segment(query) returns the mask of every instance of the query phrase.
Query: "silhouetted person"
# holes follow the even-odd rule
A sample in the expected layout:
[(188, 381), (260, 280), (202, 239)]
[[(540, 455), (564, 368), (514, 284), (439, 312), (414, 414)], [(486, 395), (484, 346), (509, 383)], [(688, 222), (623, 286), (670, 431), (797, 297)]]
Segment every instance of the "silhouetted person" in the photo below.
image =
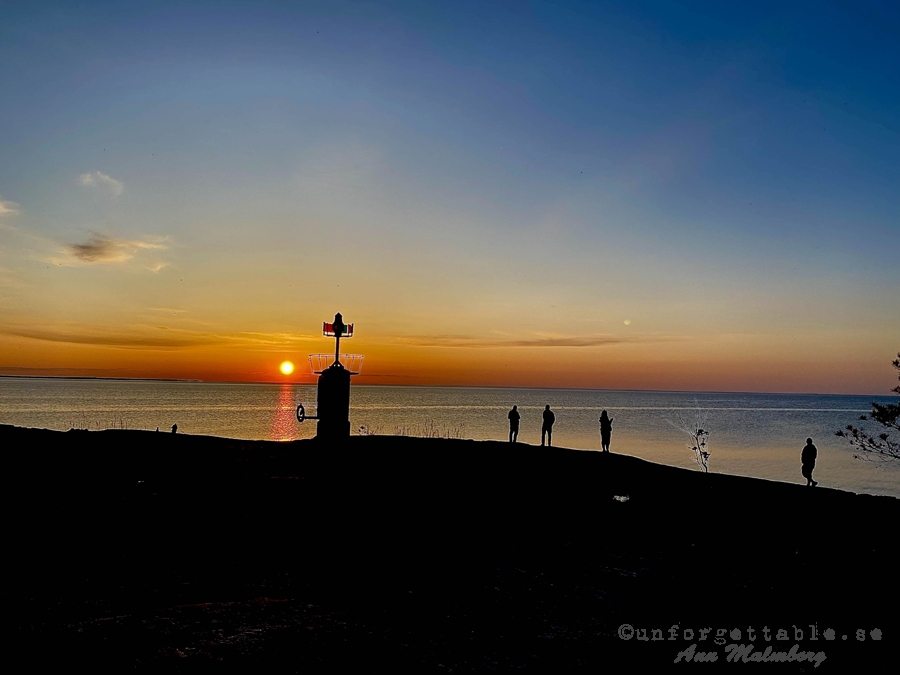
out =
[(609, 452), (609, 448), (611, 436), (613, 418), (609, 418), (607, 411), (603, 410), (599, 419), (602, 451)]
[(517, 410), (517, 406), (515, 404), (508, 414), (509, 424), (509, 441), (513, 443), (517, 442), (517, 437), (519, 429), (520, 415)]
[(555, 415), (550, 409), (550, 405), (547, 404), (542, 414), (543, 420), (541, 438), (541, 446), (545, 446), (545, 435), (546, 435), (547, 446), (552, 446), (552, 427), (555, 421)]
[(177, 433), (177, 427), (178, 429), (177, 423), (172, 425), (172, 434)]
[(817, 448), (812, 442), (812, 438), (806, 438), (806, 445), (801, 452), (802, 474), (807, 480), (807, 486), (816, 486), (818, 482), (812, 479), (812, 474), (815, 466), (817, 455)]

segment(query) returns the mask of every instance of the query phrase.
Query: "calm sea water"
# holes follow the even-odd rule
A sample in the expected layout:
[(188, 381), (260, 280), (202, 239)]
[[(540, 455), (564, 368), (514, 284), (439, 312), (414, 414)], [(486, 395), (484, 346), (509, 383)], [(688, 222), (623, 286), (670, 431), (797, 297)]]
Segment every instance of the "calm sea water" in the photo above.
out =
[[(872, 397), (854, 396), (469, 388), (353, 386), (351, 400), (351, 425), (354, 433), (429, 435), (505, 440), (508, 432), (507, 413), (514, 403), (522, 414), (519, 442), (540, 443), (541, 410), (548, 403), (555, 412), (554, 445), (590, 450), (600, 449), (598, 417), (603, 408), (614, 418), (611, 450), (665, 464), (697, 469), (686, 446), (688, 436), (679, 428), (702, 411), (710, 431), (710, 470), (806, 484), (800, 473), (800, 450), (810, 435), (820, 451), (815, 476), (823, 486), (900, 497), (900, 466), (880, 467), (854, 459), (846, 443), (833, 433), (869, 410)], [(309, 386), (19, 378), (0, 378), (0, 423), (65, 430), (73, 427), (95, 429), (118, 427), (167, 431), (177, 422), (179, 432), (251, 439), (289, 440), (314, 436), (315, 422), (298, 423), (295, 418), (296, 403), (304, 403), (314, 413), (315, 389)], [(895, 402), (886, 396), (879, 402)]]

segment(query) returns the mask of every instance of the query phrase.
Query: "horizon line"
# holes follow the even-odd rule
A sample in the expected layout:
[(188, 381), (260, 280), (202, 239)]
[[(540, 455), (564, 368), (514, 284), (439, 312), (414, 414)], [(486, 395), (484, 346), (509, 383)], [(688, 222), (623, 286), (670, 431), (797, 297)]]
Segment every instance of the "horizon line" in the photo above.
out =
[[(799, 392), (699, 390), (657, 389), (618, 389), (577, 387), (529, 386), (478, 385), (404, 384), (396, 384), (360, 383), (353, 386), (372, 387), (458, 388), (581, 391), (647, 393), (712, 394), (794, 395), (799, 396), (853, 396), (879, 398), (894, 398), (887, 394), (853, 394), (829, 392)], [(316, 386), (316, 382), (241, 381), (168, 378), (97, 376), (53, 375), (18, 375), (0, 374), (0, 378), (19, 379), (86, 380), (154, 382), (203, 384), (254, 385), (267, 385)]]

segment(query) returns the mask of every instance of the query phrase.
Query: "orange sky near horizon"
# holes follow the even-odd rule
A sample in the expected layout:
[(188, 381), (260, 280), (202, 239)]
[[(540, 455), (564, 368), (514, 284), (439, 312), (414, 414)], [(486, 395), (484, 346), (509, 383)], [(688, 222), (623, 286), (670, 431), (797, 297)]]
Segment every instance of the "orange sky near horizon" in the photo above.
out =
[[(356, 338), (342, 340), (342, 353), (361, 353), (366, 357), (356, 384), (474, 386), (660, 390), (886, 394), (894, 384), (889, 351), (879, 365), (876, 353), (845, 354), (827, 339), (798, 341), (787, 338), (732, 335), (690, 339), (661, 338), (583, 346), (555, 345), (571, 338), (545, 337), (546, 346), (523, 345), (495, 339), (472, 345), (469, 339), (446, 337), (443, 345), (428, 344), (419, 336), (372, 337), (356, 322)], [(278, 336), (270, 336), (271, 344), (240, 344), (249, 337), (233, 336), (235, 344), (211, 344), (149, 347), (84, 344), (30, 337), (0, 336), (0, 350), (4, 356), (0, 374), (27, 376), (67, 376), (190, 379), (207, 381), (315, 383), (307, 358), (308, 353), (332, 353), (334, 339), (299, 335), (278, 345)], [(291, 360), (297, 369), (288, 377), (280, 372), (280, 363)]]
[[(479, 261), (479, 252), (419, 249), (414, 243), (380, 250), (376, 243), (346, 251), (341, 240), (284, 252), (272, 243), (204, 253), (199, 243), (133, 251), (131, 257), (101, 262), (51, 259), (54, 243), (36, 241), (16, 228), (6, 228), (5, 240), (31, 246), (32, 253), (22, 256), (15, 275), (0, 276), (0, 374), (183, 379), (247, 382), (284, 382), (278, 364), (288, 359), (298, 366), (290, 381), (313, 382), (306, 355), (333, 350), (333, 340), (321, 336), (321, 326), (339, 310), (356, 327), (355, 337), (342, 343), (342, 351), (365, 354), (363, 373), (355, 382), (374, 384), (885, 394), (896, 384), (890, 361), (899, 349), (900, 313), (885, 310), (898, 302), (892, 285), (873, 286), (839, 276), (771, 269), (766, 276), (713, 261), (700, 272), (686, 274), (678, 265), (652, 255), (619, 256), (600, 265), (574, 247), (560, 262), (541, 262), (544, 252), (561, 243), (510, 246), (505, 255)], [(354, 263), (335, 275), (330, 261), (335, 259)], [(167, 264), (155, 271), (156, 256)]]

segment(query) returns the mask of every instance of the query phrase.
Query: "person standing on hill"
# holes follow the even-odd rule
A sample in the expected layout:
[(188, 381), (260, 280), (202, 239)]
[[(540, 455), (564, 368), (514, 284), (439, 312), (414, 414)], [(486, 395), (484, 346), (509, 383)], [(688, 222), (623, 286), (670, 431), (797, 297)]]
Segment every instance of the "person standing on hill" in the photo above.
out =
[(517, 410), (517, 406), (515, 404), (508, 414), (509, 424), (509, 440), (512, 444), (516, 442), (519, 429), (520, 415)]
[(812, 442), (812, 438), (806, 438), (806, 445), (803, 449), (801, 454), (802, 474), (807, 480), (807, 486), (815, 486), (819, 483), (813, 479), (812, 474), (815, 466), (817, 455), (817, 448)]
[(544, 446), (545, 434), (546, 436), (547, 446), (552, 446), (552, 428), (555, 421), (555, 415), (550, 409), (550, 405), (547, 404), (542, 414), (543, 420), (541, 438), (541, 446)]
[(609, 452), (610, 441), (611, 437), (612, 423), (614, 418), (610, 418), (606, 410), (603, 410), (599, 419), (602, 451), (605, 452)]

